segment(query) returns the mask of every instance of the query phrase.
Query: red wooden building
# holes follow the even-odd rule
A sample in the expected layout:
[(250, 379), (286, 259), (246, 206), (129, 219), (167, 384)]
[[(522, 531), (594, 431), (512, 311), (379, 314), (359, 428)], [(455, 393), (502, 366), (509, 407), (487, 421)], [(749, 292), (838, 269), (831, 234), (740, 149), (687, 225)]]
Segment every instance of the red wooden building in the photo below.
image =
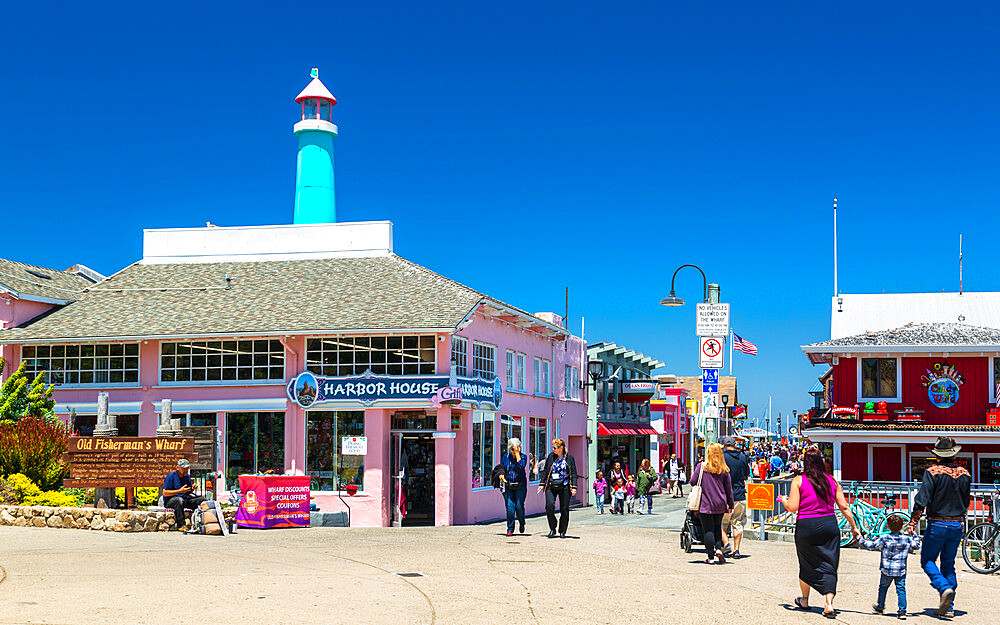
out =
[(832, 365), (828, 409), (803, 424), (803, 434), (822, 447), (831, 458), (838, 480), (917, 481), (933, 459), (928, 450), (939, 435), (952, 436), (963, 448), (957, 459), (968, 467), (976, 482), (1000, 483), (1000, 428), (998, 424), (997, 387), (1000, 382), (1000, 329), (957, 323), (911, 323), (891, 329), (861, 333), (803, 346), (803, 350), (812, 363)]

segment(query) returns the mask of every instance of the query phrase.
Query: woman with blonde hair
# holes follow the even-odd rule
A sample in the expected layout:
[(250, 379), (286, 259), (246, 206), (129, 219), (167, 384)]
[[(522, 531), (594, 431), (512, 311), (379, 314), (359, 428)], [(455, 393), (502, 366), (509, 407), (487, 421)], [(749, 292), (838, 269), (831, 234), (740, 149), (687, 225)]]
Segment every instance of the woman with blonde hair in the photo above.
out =
[(707, 556), (706, 564), (714, 564), (713, 557), (721, 564), (725, 563), (722, 540), (722, 519), (725, 514), (732, 513), (734, 505), (731, 477), (724, 457), (722, 444), (712, 443), (708, 447), (705, 461), (698, 464), (692, 472), (691, 486), (701, 485), (701, 496), (698, 513), (704, 536), (704, 543)]

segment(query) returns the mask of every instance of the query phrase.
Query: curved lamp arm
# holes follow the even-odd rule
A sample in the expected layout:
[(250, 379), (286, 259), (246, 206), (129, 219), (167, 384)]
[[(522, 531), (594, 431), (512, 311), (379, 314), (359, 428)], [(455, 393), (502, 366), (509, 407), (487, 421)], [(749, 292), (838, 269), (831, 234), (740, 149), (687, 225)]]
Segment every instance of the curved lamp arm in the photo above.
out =
[(707, 291), (707, 278), (703, 270), (695, 264), (684, 264), (677, 268), (674, 273), (671, 280), (671, 286), (670, 295), (671, 297), (675, 296), (674, 282), (677, 274), (680, 270), (686, 267), (692, 267), (698, 270), (701, 274), (703, 278), (703, 301), (708, 302)]

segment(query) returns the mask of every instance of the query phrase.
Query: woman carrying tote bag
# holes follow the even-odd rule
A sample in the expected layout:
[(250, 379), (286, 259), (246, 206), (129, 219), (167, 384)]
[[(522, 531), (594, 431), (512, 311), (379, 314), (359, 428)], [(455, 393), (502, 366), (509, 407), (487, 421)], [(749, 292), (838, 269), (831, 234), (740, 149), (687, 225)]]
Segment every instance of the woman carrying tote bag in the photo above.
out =
[(697, 511), (704, 534), (704, 543), (707, 557), (706, 564), (714, 564), (713, 557), (721, 564), (725, 563), (722, 541), (722, 519), (724, 514), (732, 512), (734, 505), (731, 479), (728, 467), (725, 462), (722, 445), (712, 442), (708, 448), (705, 461), (697, 465), (691, 475), (692, 490), (688, 500), (688, 508)]

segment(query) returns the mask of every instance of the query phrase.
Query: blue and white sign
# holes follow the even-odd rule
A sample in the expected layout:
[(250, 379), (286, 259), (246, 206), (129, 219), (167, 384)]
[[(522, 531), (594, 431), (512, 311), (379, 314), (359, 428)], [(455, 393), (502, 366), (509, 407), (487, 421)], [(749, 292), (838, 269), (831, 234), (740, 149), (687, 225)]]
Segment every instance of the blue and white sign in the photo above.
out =
[(703, 393), (719, 393), (719, 369), (703, 369)]
[[(367, 407), (383, 402), (424, 400), (429, 405), (436, 403), (450, 403), (447, 397), (460, 397), (462, 401), (481, 406), (485, 405), (499, 410), (502, 399), (502, 387), (499, 379), (490, 380), (458, 377), (452, 382), (448, 376), (378, 376), (369, 371), (360, 376), (334, 377), (319, 376), (307, 371), (290, 380), (286, 388), (289, 399), (304, 409), (337, 403), (359, 403)], [(441, 394), (440, 389), (449, 389)]]
[(957, 403), (959, 396), (959, 386), (953, 379), (943, 377), (933, 380), (928, 386), (928, 396), (931, 403), (939, 408), (949, 408), (953, 406)]

